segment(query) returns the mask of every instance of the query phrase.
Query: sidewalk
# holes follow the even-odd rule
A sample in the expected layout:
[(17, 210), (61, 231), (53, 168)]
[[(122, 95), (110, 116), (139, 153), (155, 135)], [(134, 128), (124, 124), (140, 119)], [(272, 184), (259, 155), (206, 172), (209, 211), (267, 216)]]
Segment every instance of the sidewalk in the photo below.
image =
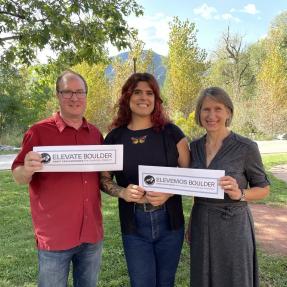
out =
[(268, 205), (256, 204), (249, 204), (254, 220), (256, 237), (257, 245), (263, 249), (269, 254), (283, 256), (287, 256), (287, 207), (273, 207)]
[[(266, 251), (271, 254), (282, 256), (287, 256), (287, 206), (281, 207), (273, 207), (268, 205), (256, 204), (249, 204), (254, 218), (256, 237), (259, 246), (263, 248)], [(270, 170), (273, 175), (287, 183), (287, 164), (279, 165), (274, 167)]]
[(10, 170), (11, 166), (11, 165), (17, 154), (11, 154), (7, 155), (1, 155), (0, 158), (0, 170)]
[(259, 150), (261, 154), (287, 153), (287, 140), (273, 140), (269, 141), (256, 141), (256, 142), (258, 145)]
[(272, 167), (270, 170), (271, 171), (273, 175), (282, 180), (286, 182), (287, 182), (287, 164), (283, 164), (285, 165), (280, 165)]

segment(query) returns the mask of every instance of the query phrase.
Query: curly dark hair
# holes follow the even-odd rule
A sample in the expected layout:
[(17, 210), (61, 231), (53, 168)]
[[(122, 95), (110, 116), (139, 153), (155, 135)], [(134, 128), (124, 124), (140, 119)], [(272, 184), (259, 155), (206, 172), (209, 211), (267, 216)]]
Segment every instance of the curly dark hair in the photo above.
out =
[(154, 129), (158, 131), (162, 130), (165, 125), (170, 122), (169, 118), (164, 110), (162, 103), (163, 102), (160, 96), (160, 89), (158, 84), (154, 76), (148, 73), (135, 73), (130, 76), (122, 87), (121, 96), (118, 101), (117, 106), (118, 110), (117, 111), (117, 115), (112, 122), (110, 129), (114, 128), (127, 125), (130, 123), (132, 114), (129, 106), (130, 98), (134, 91), (137, 86), (138, 82), (144, 82), (148, 83), (154, 94), (155, 98), (155, 104), (154, 109), (151, 115), (151, 120)]

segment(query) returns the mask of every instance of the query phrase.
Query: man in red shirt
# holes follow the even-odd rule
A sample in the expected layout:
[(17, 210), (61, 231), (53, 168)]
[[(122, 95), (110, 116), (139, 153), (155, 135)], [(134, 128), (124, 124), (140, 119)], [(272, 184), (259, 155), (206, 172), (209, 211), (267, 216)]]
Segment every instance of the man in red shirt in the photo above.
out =
[(12, 171), (15, 181), (20, 184), (29, 184), (30, 202), (35, 235), (38, 249), (39, 272), (38, 287), (66, 287), (70, 263), (73, 262), (73, 272), (74, 286), (85, 287), (96, 287), (101, 260), (103, 233), (101, 207), (101, 200), (99, 186), (99, 172), (38, 172), (42, 167), (42, 159), (40, 154), (32, 151), (34, 146), (85, 145), (102, 144), (103, 139), (101, 134), (97, 128), (86, 121), (83, 116), (86, 108), (87, 83), (81, 75), (69, 70), (59, 76), (56, 83), (57, 98), (59, 102), (60, 111), (52, 116), (33, 125), (25, 134), (21, 150), (12, 165)]

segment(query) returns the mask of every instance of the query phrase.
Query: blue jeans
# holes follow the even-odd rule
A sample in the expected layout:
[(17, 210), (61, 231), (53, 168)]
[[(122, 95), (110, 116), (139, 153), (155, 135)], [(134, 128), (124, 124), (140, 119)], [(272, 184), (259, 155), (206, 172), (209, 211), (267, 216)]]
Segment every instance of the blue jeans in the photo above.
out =
[(130, 280), (132, 287), (170, 287), (174, 286), (175, 276), (176, 270), (179, 262), (184, 236), (184, 229), (183, 227), (177, 230), (170, 230), (167, 211), (163, 209), (150, 212), (146, 212), (136, 209), (135, 213), (137, 228), (137, 234), (127, 235), (122, 235), (123, 242)]
[(101, 260), (102, 250), (102, 241), (96, 244), (84, 243), (71, 249), (60, 251), (52, 251), (40, 250), (38, 251), (39, 267), (39, 272), (38, 287), (66, 287), (67, 285), (68, 276), (71, 262), (73, 263), (73, 277), (74, 287), (96, 287), (97, 283)]

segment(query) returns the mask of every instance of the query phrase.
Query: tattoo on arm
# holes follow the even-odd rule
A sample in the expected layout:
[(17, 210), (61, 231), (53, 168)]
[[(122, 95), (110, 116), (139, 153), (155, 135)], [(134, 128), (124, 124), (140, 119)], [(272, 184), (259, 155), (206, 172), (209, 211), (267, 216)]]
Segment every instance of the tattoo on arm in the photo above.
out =
[(110, 173), (109, 172), (109, 176), (105, 175), (104, 176), (102, 172), (101, 176), (100, 185), (101, 190), (106, 193), (110, 195), (115, 197), (119, 197), (119, 194), (124, 188), (118, 185), (114, 182), (112, 178), (112, 174)]

